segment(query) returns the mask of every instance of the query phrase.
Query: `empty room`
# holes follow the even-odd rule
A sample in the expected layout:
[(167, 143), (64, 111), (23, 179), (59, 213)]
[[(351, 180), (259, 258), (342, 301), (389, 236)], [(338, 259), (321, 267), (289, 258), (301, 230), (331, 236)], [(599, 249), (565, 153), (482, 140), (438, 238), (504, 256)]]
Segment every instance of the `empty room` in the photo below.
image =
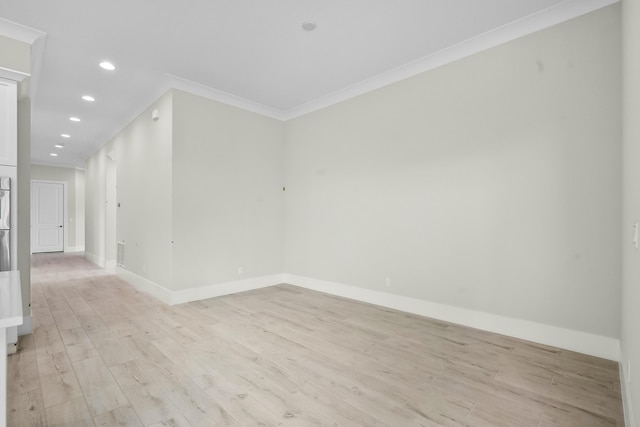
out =
[(0, 357), (0, 426), (634, 426), (640, 403), (640, 195), (640, 173), (631, 162), (640, 157), (640, 3), (636, 0), (538, 0), (274, 1), (238, 0), (65, 2), (0, 0), (0, 338), (7, 347)]

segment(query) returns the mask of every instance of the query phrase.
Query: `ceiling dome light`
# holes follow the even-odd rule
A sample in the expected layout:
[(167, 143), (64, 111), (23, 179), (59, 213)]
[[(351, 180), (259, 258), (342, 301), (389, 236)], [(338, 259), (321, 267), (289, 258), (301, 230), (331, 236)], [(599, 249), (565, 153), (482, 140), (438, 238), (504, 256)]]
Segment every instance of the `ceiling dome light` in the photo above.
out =
[(302, 28), (306, 31), (311, 31), (315, 30), (317, 26), (315, 22), (313, 21), (304, 21), (302, 24)]
[(80, 122), (81, 120), (77, 117), (70, 117), (69, 120), (75, 122)]
[(59, 156), (58, 155), (57, 153), (50, 153), (50, 156), (55, 157)]
[(83, 97), (82, 95), (82, 99), (89, 102), (94, 102), (95, 100), (96, 99), (92, 96), (88, 95), (84, 95)]
[(61, 149), (65, 147), (64, 146), (63, 144), (55, 144), (54, 147), (57, 148)]
[(68, 134), (61, 134), (60, 136), (64, 138), (69, 138), (72, 137)]
[(103, 61), (99, 63), (99, 65), (100, 67), (106, 70), (111, 71), (115, 70), (115, 65), (108, 61)]

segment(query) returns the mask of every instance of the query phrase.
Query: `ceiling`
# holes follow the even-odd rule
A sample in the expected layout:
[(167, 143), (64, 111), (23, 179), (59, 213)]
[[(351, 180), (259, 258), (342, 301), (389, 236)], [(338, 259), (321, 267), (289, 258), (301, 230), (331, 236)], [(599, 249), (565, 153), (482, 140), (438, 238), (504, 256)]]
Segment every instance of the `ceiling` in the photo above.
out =
[[(32, 29), (30, 44), (36, 38), (32, 54), (32, 161), (36, 164), (83, 167), (86, 159), (167, 89), (176, 87), (283, 120), (294, 117), (495, 45), (613, 3), (618, 0), (207, 0), (115, 0), (103, 1), (0, 0), (0, 34), (11, 36)], [(118, 68), (111, 72), (100, 69), (97, 64), (107, 58)], [(318, 27), (313, 31), (302, 30), (303, 21), (314, 21)], [(80, 98), (87, 93), (97, 100), (89, 103)], [(80, 117), (79, 124), (68, 121), (71, 116)], [(64, 143), (64, 149), (53, 148), (56, 143)]]

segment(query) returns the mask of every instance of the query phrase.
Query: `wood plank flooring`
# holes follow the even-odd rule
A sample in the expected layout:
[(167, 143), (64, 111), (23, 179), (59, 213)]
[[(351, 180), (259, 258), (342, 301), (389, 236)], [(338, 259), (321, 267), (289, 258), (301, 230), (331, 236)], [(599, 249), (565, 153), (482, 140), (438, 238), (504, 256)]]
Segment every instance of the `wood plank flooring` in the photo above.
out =
[(169, 307), (76, 255), (39, 254), (32, 257), (32, 305), (34, 334), (20, 338), (18, 353), (9, 357), (8, 426), (381, 426), (623, 426), (623, 416), (617, 363), (285, 285)]

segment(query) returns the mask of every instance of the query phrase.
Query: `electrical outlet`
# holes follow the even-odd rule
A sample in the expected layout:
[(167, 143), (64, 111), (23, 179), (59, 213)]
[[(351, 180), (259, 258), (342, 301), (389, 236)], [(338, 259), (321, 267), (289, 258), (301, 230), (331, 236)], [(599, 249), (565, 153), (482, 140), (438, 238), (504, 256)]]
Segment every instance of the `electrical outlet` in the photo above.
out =
[(241, 266), (242, 267), (238, 267), (238, 275), (241, 276), (243, 275), (243, 267)]
[(390, 287), (391, 285), (391, 280), (388, 276), (386, 279), (385, 277), (385, 286)]

